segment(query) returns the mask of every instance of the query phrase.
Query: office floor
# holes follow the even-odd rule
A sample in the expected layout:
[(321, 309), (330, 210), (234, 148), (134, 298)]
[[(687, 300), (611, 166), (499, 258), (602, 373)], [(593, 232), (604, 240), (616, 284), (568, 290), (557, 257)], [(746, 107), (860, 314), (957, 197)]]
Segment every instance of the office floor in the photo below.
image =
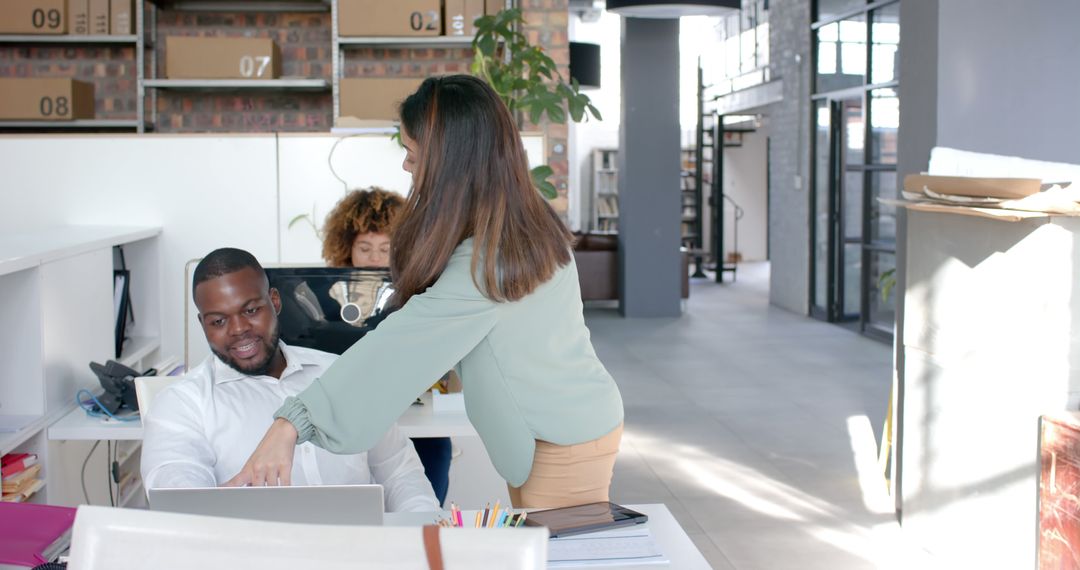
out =
[(664, 502), (716, 570), (787, 569), (926, 568), (931, 562), (924, 553), (907, 545), (894, 517), (885, 482), (878, 469), (876, 443), (886, 411), (891, 379), (891, 347), (838, 327), (768, 305), (768, 263), (742, 265), (737, 283), (719, 286), (708, 280), (694, 280), (685, 315), (679, 319), (622, 319), (611, 309), (587, 309), (586, 314), (598, 354), (619, 383), (626, 409), (625, 434), (614, 477), (611, 500), (622, 503)]

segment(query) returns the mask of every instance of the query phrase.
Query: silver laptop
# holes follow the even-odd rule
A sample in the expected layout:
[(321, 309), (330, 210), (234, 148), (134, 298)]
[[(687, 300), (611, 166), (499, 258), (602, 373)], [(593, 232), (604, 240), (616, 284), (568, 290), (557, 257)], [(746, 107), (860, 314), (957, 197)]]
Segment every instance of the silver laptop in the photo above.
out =
[(189, 488), (162, 488), (149, 490), (149, 505), (151, 510), (201, 515), (282, 522), (341, 525), (381, 525), (383, 520), (383, 489), (381, 485), (339, 485), (331, 486), (237, 487)]

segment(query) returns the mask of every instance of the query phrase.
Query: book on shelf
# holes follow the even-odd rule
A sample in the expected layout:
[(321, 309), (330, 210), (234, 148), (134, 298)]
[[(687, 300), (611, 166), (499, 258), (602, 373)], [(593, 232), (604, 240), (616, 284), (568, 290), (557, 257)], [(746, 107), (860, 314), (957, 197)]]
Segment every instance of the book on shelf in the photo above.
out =
[(0, 460), (0, 478), (6, 479), (6, 478), (22, 471), (38, 463), (38, 458), (36, 454), (30, 453), (11, 453), (3, 456)]
[(23, 488), (15, 492), (0, 494), (0, 502), (17, 503), (25, 502), (45, 485), (44, 481), (40, 479), (30, 479)]
[(34, 480), (40, 472), (41, 468), (41, 464), (37, 464), (16, 474), (3, 478), (1, 487), (3, 495), (20, 491), (30, 482)]

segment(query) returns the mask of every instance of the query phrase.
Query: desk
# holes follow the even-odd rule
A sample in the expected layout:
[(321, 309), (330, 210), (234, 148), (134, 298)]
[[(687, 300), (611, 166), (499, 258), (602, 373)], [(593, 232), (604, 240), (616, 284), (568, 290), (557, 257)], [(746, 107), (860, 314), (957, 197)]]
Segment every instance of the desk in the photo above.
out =
[[(422, 405), (411, 405), (396, 422), (405, 437), (454, 437), (454, 456), (451, 466), (447, 505), (451, 500), (464, 508), (477, 508), (497, 499), (507, 503), (509, 498), (505, 482), (497, 473), (475, 429), (464, 412), (448, 412), (434, 413), (431, 392), (421, 395)], [(106, 421), (88, 416), (81, 408), (75, 407), (46, 430), (48, 439), (54, 441), (141, 441), (144, 436), (141, 421), (122, 422)]]
[[(711, 570), (710, 566), (703, 556), (664, 504), (632, 504), (624, 506), (646, 514), (649, 518), (647, 525), (661, 551), (670, 561), (668, 568), (680, 570)], [(386, 513), (384, 520), (384, 526), (417, 526), (432, 523), (438, 516), (433, 513)], [(633, 566), (604, 566), (605, 570), (637, 570), (656, 566), (631, 565)], [(442, 515), (449, 519), (449, 512)]]
[[(48, 428), (48, 440), (141, 440), (143, 436), (143, 428), (140, 420), (125, 422), (103, 421), (99, 418), (89, 417), (81, 408), (75, 407), (58, 421)], [(460, 412), (434, 413), (429, 392), (420, 397), (424, 405), (411, 405), (396, 422), (402, 434), (407, 437), (477, 437), (477, 433), (465, 414)]]

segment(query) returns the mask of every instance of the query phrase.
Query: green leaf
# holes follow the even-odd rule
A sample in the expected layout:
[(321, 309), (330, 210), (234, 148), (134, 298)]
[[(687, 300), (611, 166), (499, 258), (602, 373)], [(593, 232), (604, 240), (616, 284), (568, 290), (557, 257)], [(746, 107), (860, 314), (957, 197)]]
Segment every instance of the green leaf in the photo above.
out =
[(892, 290), (896, 284), (895, 267), (882, 273), (878, 279), (878, 283), (880, 290), (881, 299), (883, 303), (887, 302)]
[(545, 198), (549, 200), (555, 199), (558, 195), (557, 190), (554, 185), (547, 178), (553, 175), (554, 171), (549, 165), (541, 165), (531, 169), (530, 174), (533, 182), (536, 187)]
[(301, 221), (305, 220), (314, 225), (310, 214), (300, 214), (291, 219), (288, 224), (286, 229), (292, 229), (293, 226)]

